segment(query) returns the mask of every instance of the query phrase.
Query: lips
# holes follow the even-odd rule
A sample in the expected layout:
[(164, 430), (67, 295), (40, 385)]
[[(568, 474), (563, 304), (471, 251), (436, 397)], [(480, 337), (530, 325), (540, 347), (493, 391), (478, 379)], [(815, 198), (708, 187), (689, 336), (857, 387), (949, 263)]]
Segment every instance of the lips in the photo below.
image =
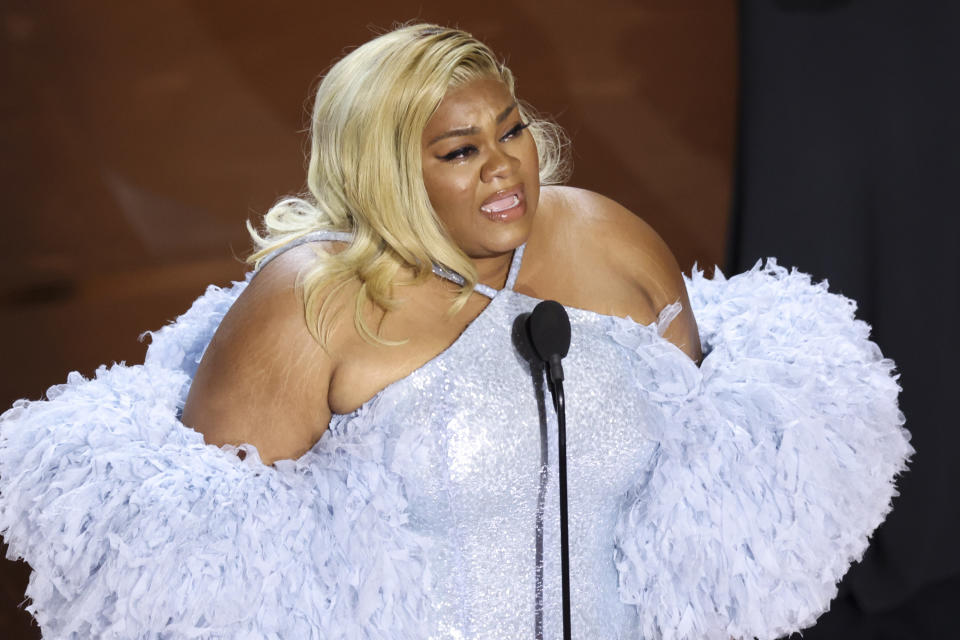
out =
[(480, 211), (488, 218), (495, 221), (508, 221), (520, 217), (525, 209), (525, 198), (523, 184), (511, 188), (499, 191), (488, 198), (481, 204)]
[(498, 213), (515, 206), (519, 203), (519, 195), (514, 194), (494, 201), (482, 207), (485, 212), (492, 213)]

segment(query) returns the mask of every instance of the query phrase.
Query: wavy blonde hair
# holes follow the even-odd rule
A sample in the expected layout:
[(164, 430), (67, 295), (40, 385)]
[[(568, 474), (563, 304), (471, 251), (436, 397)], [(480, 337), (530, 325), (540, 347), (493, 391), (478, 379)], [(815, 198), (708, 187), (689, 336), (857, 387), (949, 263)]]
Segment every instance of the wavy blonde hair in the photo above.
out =
[[(325, 345), (332, 299), (355, 279), (361, 283), (354, 300), (354, 324), (362, 337), (376, 343), (389, 343), (368, 327), (363, 314), (369, 302), (387, 312), (398, 306), (391, 292), (400, 268), (412, 268), (417, 283), (428, 279), (435, 263), (459, 273), (465, 280), (451, 306), (452, 313), (463, 307), (478, 279), (473, 263), (453, 242), (432, 207), (422, 178), (421, 143), (422, 132), (449, 89), (485, 76), (499, 78), (514, 96), (514, 77), (488, 47), (465, 32), (429, 24), (413, 24), (387, 32), (357, 48), (334, 65), (320, 83), (313, 106), (311, 124), (311, 146), (307, 180), (308, 194), (281, 200), (264, 215), (262, 233), (247, 224), (256, 248), (247, 261), (256, 266), (268, 255), (304, 234), (320, 230), (352, 231), (354, 238), (342, 252), (319, 255), (317, 263), (300, 275), (307, 323), (316, 339)], [(525, 103), (517, 106), (537, 145), (542, 184), (561, 183), (568, 173), (565, 136), (558, 125), (540, 118)]]

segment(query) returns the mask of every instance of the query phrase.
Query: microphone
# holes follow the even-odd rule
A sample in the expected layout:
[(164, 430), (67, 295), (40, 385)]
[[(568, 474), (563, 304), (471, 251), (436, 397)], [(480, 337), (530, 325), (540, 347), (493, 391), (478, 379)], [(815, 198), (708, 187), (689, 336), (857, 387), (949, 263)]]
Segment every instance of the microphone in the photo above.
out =
[(565, 425), (565, 401), (562, 384), (564, 377), (561, 361), (568, 353), (571, 337), (571, 330), (569, 318), (564, 307), (556, 301), (546, 300), (537, 304), (527, 319), (526, 327), (530, 342), (538, 357), (548, 365), (548, 375), (558, 422), (558, 455), (560, 518), (563, 640), (571, 640), (571, 609), (570, 602), (567, 491)]
[(571, 329), (568, 316), (563, 306), (554, 300), (546, 300), (537, 304), (527, 321), (527, 328), (530, 341), (539, 358), (549, 365), (549, 376), (552, 383), (560, 382), (564, 379), (561, 360), (568, 353), (571, 337)]

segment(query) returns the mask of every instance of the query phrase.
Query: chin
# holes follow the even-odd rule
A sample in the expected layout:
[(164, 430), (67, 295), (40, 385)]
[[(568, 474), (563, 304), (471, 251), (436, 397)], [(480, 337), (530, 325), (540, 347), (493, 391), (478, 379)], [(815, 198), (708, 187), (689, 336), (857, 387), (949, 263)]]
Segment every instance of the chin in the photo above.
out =
[(530, 225), (524, 220), (519, 220), (509, 225), (498, 229), (486, 236), (478, 249), (485, 255), (479, 257), (491, 257), (511, 252), (526, 242), (530, 235)]

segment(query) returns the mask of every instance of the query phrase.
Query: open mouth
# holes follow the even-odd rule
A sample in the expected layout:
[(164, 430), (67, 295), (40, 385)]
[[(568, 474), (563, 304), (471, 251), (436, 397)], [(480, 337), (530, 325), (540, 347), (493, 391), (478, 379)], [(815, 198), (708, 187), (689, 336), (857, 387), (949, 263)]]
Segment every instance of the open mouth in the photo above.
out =
[(485, 212), (494, 214), (502, 212), (517, 206), (521, 200), (517, 194), (513, 194), (484, 205), (480, 208)]
[(496, 193), (481, 204), (480, 211), (488, 219), (499, 222), (508, 221), (521, 217), (526, 211), (523, 184)]

